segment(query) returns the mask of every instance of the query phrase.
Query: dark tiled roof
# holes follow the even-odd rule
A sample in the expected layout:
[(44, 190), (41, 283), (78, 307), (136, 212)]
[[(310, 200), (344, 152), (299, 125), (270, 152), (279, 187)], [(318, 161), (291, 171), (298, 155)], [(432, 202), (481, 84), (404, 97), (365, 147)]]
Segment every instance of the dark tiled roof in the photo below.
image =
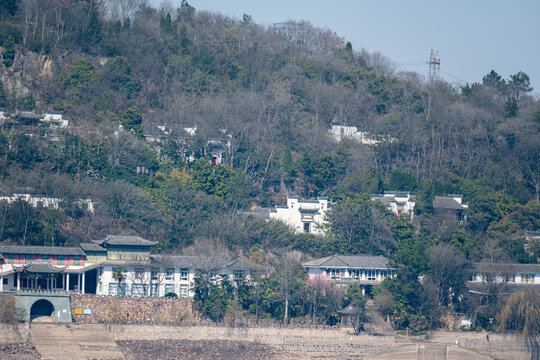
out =
[(8, 253), (13, 254), (36, 255), (77, 255), (84, 256), (85, 254), (80, 247), (66, 247), (44, 246), (0, 246), (0, 253), (6, 254)]
[(246, 259), (240, 258), (236, 258), (223, 266), (224, 269), (232, 270), (232, 271), (236, 270), (263, 271), (267, 271), (268, 267), (257, 264), (254, 263)]
[(356, 306), (350, 305), (338, 311), (339, 314), (344, 315), (354, 315), (358, 314), (362, 312), (362, 310)]
[(96, 241), (94, 242), (100, 245), (107, 245), (128, 246), (153, 246), (157, 244), (156, 242), (149, 241), (137, 236), (117, 235), (107, 235), (107, 237), (103, 240)]
[(106, 252), (106, 249), (102, 247), (96, 243), (81, 243), (80, 246), (82, 250), (86, 252), (87, 251), (102, 252)]
[(206, 270), (217, 271), (224, 271), (245, 270), (250, 271), (254, 270), (261, 271), (265, 271), (269, 269), (267, 267), (253, 263), (246, 259), (238, 258), (228, 262), (221, 258), (213, 258), (204, 256), (188, 255), (151, 255), (152, 264), (157, 266), (168, 267), (199, 269), (204, 268), (209, 268)]
[(517, 273), (521, 272), (536, 273), (540, 273), (540, 264), (532, 264), (504, 263), (475, 263), (472, 267), (472, 271), (484, 272), (505, 273)]
[(198, 263), (198, 257), (189, 255), (150, 255), (152, 264), (161, 266), (166, 267), (171, 266), (169, 267), (186, 268), (197, 268), (196, 264)]
[(360, 268), (387, 269), (388, 259), (383, 256), (366, 256), (362, 255), (354, 256), (336, 255), (331, 256), (323, 258), (301, 264), (305, 267), (339, 267)]
[(436, 209), (461, 210), (465, 209), (464, 208), (461, 204), (451, 197), (435, 196), (435, 198), (433, 202), (433, 207)]
[(259, 208), (255, 208), (252, 210), (254, 214), (260, 217), (264, 218), (268, 218), (270, 213), (273, 209), (272, 208), (262, 207), (257, 207)]
[(384, 205), (388, 207), (393, 199), (394, 198), (389, 197), (379, 196), (381, 195), (376, 195), (371, 198), (374, 200), (376, 200), (382, 203)]
[(63, 267), (52, 266), (49, 262), (45, 261), (33, 261), (29, 264), (18, 266), (16, 265), (12, 268), (17, 272), (22, 272), (24, 271), (36, 273), (59, 273), (63, 272), (66, 268), (65, 266)]
[(384, 191), (384, 194), (387, 195), (394, 195), (399, 197), (400, 196), (409, 196), (410, 193), (406, 191)]

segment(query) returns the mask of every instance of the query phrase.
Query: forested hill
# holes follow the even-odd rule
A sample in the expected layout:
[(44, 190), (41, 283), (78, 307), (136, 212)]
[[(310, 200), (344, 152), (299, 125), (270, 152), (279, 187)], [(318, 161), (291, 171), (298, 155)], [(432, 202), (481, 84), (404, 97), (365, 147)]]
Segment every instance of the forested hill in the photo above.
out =
[[(276, 27), (259, 26), (247, 15), (240, 20), (197, 10), (183, 0), (180, 8), (153, 8), (135, 1), (6, 1), (0, 4), (0, 41), (2, 49), (0, 108), (15, 119), (24, 110), (45, 113), (60, 113), (71, 122), (66, 130), (54, 130), (3, 120), (0, 135), (0, 177), (2, 194), (27, 193), (64, 199), (59, 209), (33, 207), (24, 202), (1, 203), (0, 240), (21, 244), (72, 244), (114, 233), (133, 233), (160, 242), (160, 249), (174, 252), (209, 242), (233, 252), (256, 258), (264, 253), (295, 249), (311, 255), (326, 255), (334, 252), (392, 254), (403, 237), (414, 237), (427, 247), (443, 242), (474, 261), (487, 256), (522, 262), (536, 261), (539, 256), (523, 250), (523, 231), (538, 231), (540, 220), (539, 194), (540, 186), (539, 153), (540, 103), (531, 96), (529, 76), (520, 72), (505, 80), (489, 68), (474, 84), (458, 88), (436, 78), (426, 81), (421, 74), (396, 72), (385, 57), (358, 50), (332, 31), (293, 21)], [(327, 196), (336, 204), (330, 216), (330, 230), (325, 238), (293, 234), (284, 225), (248, 215), (251, 207), (284, 204), (287, 194), (305, 197)], [(417, 222), (411, 224), (396, 217), (368, 199), (367, 194), (402, 189), (417, 195)], [(435, 195), (462, 194), (469, 205), (467, 224), (441, 227), (431, 205)], [(365, 140), (344, 139), (337, 141), (329, 135), (332, 124), (355, 126)], [(93, 199), (94, 213), (80, 206), (80, 199)], [(211, 158), (218, 155), (222, 163), (212, 168)]]

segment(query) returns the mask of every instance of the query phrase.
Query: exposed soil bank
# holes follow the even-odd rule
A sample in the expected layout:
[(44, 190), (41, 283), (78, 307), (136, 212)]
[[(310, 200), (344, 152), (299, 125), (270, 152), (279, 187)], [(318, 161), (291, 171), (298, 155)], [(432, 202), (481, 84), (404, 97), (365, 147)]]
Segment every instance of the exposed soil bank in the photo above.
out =
[(168, 340), (157, 340), (153, 341), (139, 340), (131, 340), (127, 341), (116, 341), (128, 360), (146, 360), (150, 358), (194, 360), (236, 360), (240, 359), (251, 360), (267, 359), (272, 360), (290, 360), (297, 358), (276, 349), (272, 347), (250, 342), (236, 341), (224, 341), (220, 340), (208, 341)]

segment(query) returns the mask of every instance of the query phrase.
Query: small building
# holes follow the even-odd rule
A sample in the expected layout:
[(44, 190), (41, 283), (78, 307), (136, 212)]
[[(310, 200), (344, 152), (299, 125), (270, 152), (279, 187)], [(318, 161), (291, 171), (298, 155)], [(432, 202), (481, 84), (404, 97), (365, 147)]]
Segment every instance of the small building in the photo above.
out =
[(355, 256), (337, 255), (327, 257), (303, 263), (302, 266), (306, 269), (309, 279), (323, 278), (328, 280), (332, 280), (340, 284), (346, 285), (355, 284), (361, 286), (363, 293), (371, 293), (373, 286), (379, 284), (387, 277), (395, 276), (395, 270), (388, 267), (389, 261), (386, 257), (382, 256), (354, 255)]
[(463, 225), (466, 221), (466, 215), (465, 211), (468, 207), (468, 204), (463, 202), (463, 195), (451, 194), (447, 195), (449, 196), (435, 196), (433, 203), (433, 208), (435, 213), (441, 215), (445, 223), (449, 223), (456, 222)]
[(64, 119), (62, 114), (54, 114), (46, 113), (42, 115), (42, 116), (39, 120), (40, 124), (46, 125), (53, 128), (59, 128), (63, 129), (67, 128), (69, 124), (68, 120)]
[(514, 285), (518, 287), (532, 285), (538, 285), (540, 291), (540, 264), (498, 263), (474, 263), (469, 272), (468, 283), (486, 283), (491, 282), (503, 284)]
[(382, 203), (388, 210), (394, 212), (399, 218), (403, 213), (410, 217), (412, 222), (414, 215), (414, 209), (416, 197), (415, 195), (411, 195), (409, 192), (395, 191), (385, 191), (384, 194), (379, 194), (371, 195), (370, 198), (373, 201), (378, 201)]
[(539, 252), (540, 246), (540, 231), (525, 231), (523, 237), (524, 243), (523, 241), (523, 246), (526, 253), (533, 258), (536, 257), (536, 261), (540, 263), (540, 256)]
[(279, 220), (284, 222), (293, 228), (296, 233), (306, 233), (318, 235), (324, 235), (325, 233), (324, 225), (326, 224), (326, 220), (325, 216), (327, 211), (331, 208), (331, 206), (327, 198), (319, 198), (316, 200), (309, 200), (301, 199), (291, 196), (287, 198), (287, 206), (277, 206), (273, 209), (269, 211), (268, 216), (271, 219)]
[[(30, 193), (14, 193), (9, 195), (0, 195), (0, 201), (6, 201), (9, 205), (17, 201), (23, 201), (29, 203), (33, 207), (39, 207), (39, 206), (52, 209), (59, 209), (60, 205), (64, 200), (60, 198), (49, 197), (29, 194)], [(79, 199), (74, 201), (74, 204), (79, 207), (89, 211), (90, 213), (94, 213), (94, 205), (92, 199)]]

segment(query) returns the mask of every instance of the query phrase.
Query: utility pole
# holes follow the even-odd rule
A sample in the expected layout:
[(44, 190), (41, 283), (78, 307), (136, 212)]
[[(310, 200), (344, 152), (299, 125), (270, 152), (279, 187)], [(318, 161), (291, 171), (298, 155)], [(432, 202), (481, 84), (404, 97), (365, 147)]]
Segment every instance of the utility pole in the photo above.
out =
[(435, 53), (433, 49), (431, 49), (431, 52), (430, 57), (428, 62), (429, 66), (429, 81), (431, 82), (436, 81), (440, 79), (440, 58), (438, 50)]

